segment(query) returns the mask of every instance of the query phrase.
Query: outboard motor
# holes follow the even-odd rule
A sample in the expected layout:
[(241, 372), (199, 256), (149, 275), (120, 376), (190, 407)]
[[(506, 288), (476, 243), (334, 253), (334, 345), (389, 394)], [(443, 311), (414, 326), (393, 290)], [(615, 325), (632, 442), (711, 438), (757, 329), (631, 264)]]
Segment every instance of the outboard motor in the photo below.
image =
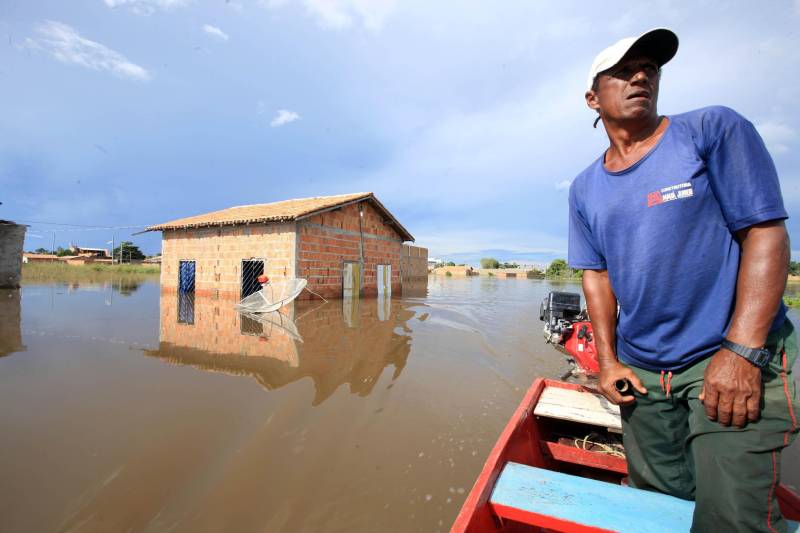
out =
[(591, 323), (587, 311), (581, 308), (580, 294), (565, 292), (553, 291), (542, 301), (540, 308), (540, 319), (545, 323), (544, 328), (545, 340), (567, 356), (572, 369), (566, 375), (583, 376), (596, 376), (599, 372), (599, 365), (597, 357)]

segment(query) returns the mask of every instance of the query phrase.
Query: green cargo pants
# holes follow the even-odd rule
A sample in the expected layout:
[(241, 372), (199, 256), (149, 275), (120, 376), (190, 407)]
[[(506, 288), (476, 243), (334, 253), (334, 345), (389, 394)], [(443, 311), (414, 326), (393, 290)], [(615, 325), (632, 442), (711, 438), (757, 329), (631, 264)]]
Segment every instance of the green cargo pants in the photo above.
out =
[(742, 428), (725, 427), (707, 418), (703, 404), (699, 399), (708, 358), (672, 375), (630, 367), (641, 379), (648, 391), (647, 395), (636, 394), (636, 402), (622, 408), (623, 439), (627, 457), (630, 485), (642, 489), (658, 491), (696, 502), (692, 532), (733, 531), (786, 532), (786, 525), (777, 505), (776, 488), (780, 478), (780, 452), (796, 437), (800, 413), (791, 368), (797, 357), (798, 350), (794, 327), (787, 318), (783, 327), (769, 335), (766, 346), (773, 354), (769, 366), (762, 371), (763, 395), (761, 403), (761, 419)]

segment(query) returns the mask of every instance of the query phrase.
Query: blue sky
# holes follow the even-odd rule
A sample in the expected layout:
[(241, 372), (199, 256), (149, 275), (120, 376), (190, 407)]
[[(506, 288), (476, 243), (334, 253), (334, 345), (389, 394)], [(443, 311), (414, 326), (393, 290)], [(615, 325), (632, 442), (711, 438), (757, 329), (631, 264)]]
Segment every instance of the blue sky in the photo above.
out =
[[(602, 129), (592, 130), (593, 113), (584, 105), (585, 76), (595, 53), (618, 39), (659, 25), (673, 28), (681, 39), (680, 51), (663, 72), (659, 111), (668, 115), (716, 103), (733, 107), (755, 123), (775, 158), (790, 216), (800, 209), (800, 108), (796, 102), (800, 83), (800, 0), (771, 2), (768, 9), (754, 2), (607, 2), (311, 0), (123, 0), (25, 1), (2, 0), (0, 15), (0, 94), (4, 103), (0, 131), (0, 218), (31, 222), (25, 249), (50, 248), (55, 228), (57, 245), (102, 246), (113, 237), (126, 240), (135, 229), (70, 231), (40, 222), (119, 227), (150, 224), (231, 206), (313, 196), (372, 190), (433, 256), (471, 262), (485, 255), (524, 262), (543, 262), (566, 255), (567, 189), (570, 180), (601, 153), (608, 141)], [(159, 251), (160, 233), (133, 237), (147, 254)], [(794, 250), (800, 250), (800, 221), (788, 222)]]

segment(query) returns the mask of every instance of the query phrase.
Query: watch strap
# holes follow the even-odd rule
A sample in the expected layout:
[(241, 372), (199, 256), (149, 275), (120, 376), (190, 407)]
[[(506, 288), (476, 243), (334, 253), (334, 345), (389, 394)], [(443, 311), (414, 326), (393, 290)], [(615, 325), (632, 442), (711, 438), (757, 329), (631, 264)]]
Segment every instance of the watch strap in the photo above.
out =
[(723, 339), (722, 343), (722, 347), (727, 349), (746, 359), (753, 364), (761, 368), (765, 367), (769, 362), (771, 355), (770, 351), (764, 348), (754, 348), (750, 347), (730, 341), (727, 339)]

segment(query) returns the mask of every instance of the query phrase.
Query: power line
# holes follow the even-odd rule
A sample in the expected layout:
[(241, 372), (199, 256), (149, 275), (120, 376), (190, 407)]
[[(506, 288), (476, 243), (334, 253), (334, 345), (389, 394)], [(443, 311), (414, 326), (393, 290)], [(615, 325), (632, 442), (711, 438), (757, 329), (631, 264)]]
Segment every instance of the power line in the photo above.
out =
[(107, 227), (85, 228), (58, 228), (54, 229), (44, 228), (39, 226), (36, 227), (36, 231), (51, 233), (56, 232), (70, 232), (93, 231), (104, 231), (115, 230), (132, 229), (145, 227), (146, 226), (118, 227)]
[[(80, 228), (97, 229), (135, 229), (147, 227), (147, 225), (118, 226), (102, 226), (78, 224), (64, 223), (59, 223), (39, 221), (30, 221), (20, 220), (19, 222), (25, 224), (38, 224), (51, 225), (68, 226)], [(47, 231), (53, 231), (52, 229)]]

